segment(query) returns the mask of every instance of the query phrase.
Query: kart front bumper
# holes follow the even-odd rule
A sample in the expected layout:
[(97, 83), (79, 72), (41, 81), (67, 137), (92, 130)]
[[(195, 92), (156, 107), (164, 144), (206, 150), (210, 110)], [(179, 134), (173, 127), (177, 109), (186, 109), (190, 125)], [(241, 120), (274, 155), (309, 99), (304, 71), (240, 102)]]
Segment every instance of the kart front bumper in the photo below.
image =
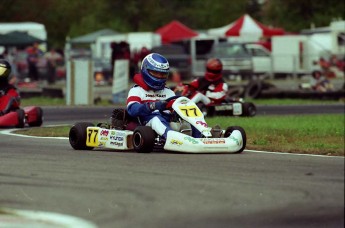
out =
[(234, 130), (229, 137), (225, 138), (194, 138), (179, 132), (173, 131), (169, 131), (167, 135), (167, 139), (163, 149), (167, 150), (180, 152), (193, 153), (236, 153), (242, 149), (243, 143), (242, 135), (240, 131)]

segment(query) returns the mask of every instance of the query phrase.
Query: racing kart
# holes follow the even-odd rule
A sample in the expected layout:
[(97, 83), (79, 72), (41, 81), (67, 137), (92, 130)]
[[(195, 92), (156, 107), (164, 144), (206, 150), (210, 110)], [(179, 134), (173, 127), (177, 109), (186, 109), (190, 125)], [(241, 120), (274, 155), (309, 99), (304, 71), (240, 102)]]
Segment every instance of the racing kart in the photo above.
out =
[[(30, 106), (22, 108), (16, 107), (11, 107), (9, 112), (3, 115), (0, 115), (0, 127), (13, 127), (22, 128), (27, 124), (30, 126), (41, 126), (43, 122), (43, 112), (41, 108), (39, 107), (33, 106)], [(11, 97), (6, 95), (0, 95), (1, 96), (0, 105), (0, 110), (4, 110), (8, 105), (10, 102)]]
[[(211, 117), (214, 116), (233, 116), (252, 117), (256, 115), (256, 110), (257, 112), (256, 106), (251, 102), (246, 102), (241, 98), (232, 98), (228, 93), (226, 97), (222, 102), (218, 103), (213, 103), (206, 105), (204, 103), (200, 102), (197, 104), (205, 116)], [(180, 94), (186, 96), (190, 98), (192, 97), (194, 93), (193, 94), (190, 90), (189, 84), (185, 84), (184, 83), (183, 88), (180, 92)]]
[(204, 115), (209, 117), (216, 116), (239, 116), (252, 117), (256, 115), (256, 107), (253, 103), (249, 102), (245, 102), (241, 99), (236, 99), (226, 98), (223, 102), (215, 104), (213, 103), (206, 105), (200, 102), (198, 105), (204, 114)]
[[(186, 97), (174, 97), (166, 100), (171, 107), (173, 113), (174, 119), (171, 123), (172, 131), (168, 131), (167, 138), (165, 139), (161, 137), (150, 127), (142, 125), (139, 119), (133, 118), (127, 114), (125, 109), (114, 109), (112, 117), (112, 124), (102, 123), (95, 125), (91, 123), (79, 122), (72, 126), (69, 132), (69, 141), (71, 146), (76, 150), (90, 150), (94, 148), (102, 148), (118, 150), (134, 150), (140, 153), (148, 153), (157, 149), (186, 153), (240, 153), (245, 149), (246, 143), (246, 134), (243, 128), (238, 126), (231, 126), (224, 130), (208, 127), (203, 114), (196, 104)], [(193, 126), (201, 132), (201, 138), (194, 138), (191, 133), (192, 131), (191, 126)]]

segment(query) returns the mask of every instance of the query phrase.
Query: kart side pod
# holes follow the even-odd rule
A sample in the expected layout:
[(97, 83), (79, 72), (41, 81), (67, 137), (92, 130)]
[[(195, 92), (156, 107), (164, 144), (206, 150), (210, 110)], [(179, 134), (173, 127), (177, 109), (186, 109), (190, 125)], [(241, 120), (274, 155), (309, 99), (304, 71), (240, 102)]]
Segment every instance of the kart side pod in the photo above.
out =
[(132, 139), (132, 135), (133, 133), (134, 132), (125, 130), (126, 131), (111, 129), (105, 129), (97, 127), (88, 127), (86, 131), (86, 146), (90, 147), (94, 147), (103, 148), (101, 147), (122, 150), (126, 150), (133, 149)]
[(238, 130), (233, 130), (229, 137), (223, 138), (195, 138), (186, 135), (179, 132), (171, 131), (168, 132), (167, 139), (164, 148), (166, 150), (193, 153), (238, 153), (242, 152), (245, 146), (245, 142), (242, 136), (242, 133)]

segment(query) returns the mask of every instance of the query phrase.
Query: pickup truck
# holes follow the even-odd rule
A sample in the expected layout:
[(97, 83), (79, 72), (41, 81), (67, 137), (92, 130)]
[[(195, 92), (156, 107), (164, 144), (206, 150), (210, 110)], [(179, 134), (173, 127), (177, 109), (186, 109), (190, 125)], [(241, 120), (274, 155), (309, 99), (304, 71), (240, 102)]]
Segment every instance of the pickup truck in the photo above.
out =
[(240, 75), (244, 78), (250, 78), (253, 74), (253, 62), (251, 54), (244, 44), (240, 43), (223, 42), (217, 44), (213, 46), (211, 53), (207, 56), (219, 58), (223, 64), (223, 75), (226, 76), (236, 75)]
[(166, 44), (159, 46), (151, 48), (151, 52), (159, 53), (168, 59), (169, 63), (171, 69), (177, 69), (180, 74), (182, 79), (189, 79), (191, 71), (190, 55), (189, 54), (185, 49), (183, 46), (175, 44)]
[(184, 41), (171, 44), (158, 46), (153, 48), (151, 52), (156, 52), (161, 54), (167, 58), (171, 67), (177, 69), (180, 73), (183, 79), (189, 79), (192, 77), (196, 77), (203, 76), (205, 71), (205, 64), (208, 58), (215, 57), (220, 59), (223, 64), (223, 72), (224, 76), (229, 76), (240, 75), (242, 79), (249, 79), (255, 75), (266, 74), (271, 68), (271, 59), (269, 51), (260, 45), (235, 42), (228, 42), (227, 40), (215, 38), (194, 38)]

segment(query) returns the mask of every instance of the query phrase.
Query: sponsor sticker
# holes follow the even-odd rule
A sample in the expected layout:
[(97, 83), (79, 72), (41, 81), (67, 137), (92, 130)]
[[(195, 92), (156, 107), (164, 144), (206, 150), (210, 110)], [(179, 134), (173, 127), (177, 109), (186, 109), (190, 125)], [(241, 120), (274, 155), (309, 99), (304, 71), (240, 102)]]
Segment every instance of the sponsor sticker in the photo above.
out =
[(178, 140), (172, 139), (170, 142), (171, 144), (180, 146), (181, 145), (184, 143)]
[(110, 145), (113, 145), (118, 147), (122, 147), (123, 146), (123, 142), (110, 142)]
[(201, 126), (208, 127), (207, 123), (206, 123), (202, 121), (196, 121), (196, 124), (203, 125)]
[(183, 138), (185, 139), (184, 140), (188, 141), (194, 144), (198, 144), (199, 143), (198, 140), (195, 139), (191, 137), (187, 136)]
[(101, 130), (100, 135), (101, 136), (106, 136), (107, 137), (109, 133), (109, 130)]
[(235, 136), (230, 136), (229, 138), (236, 142), (237, 145), (240, 145), (240, 140), (234, 137)]
[(219, 139), (209, 138), (205, 138), (200, 140), (205, 144), (225, 144), (225, 139)]
[(110, 136), (110, 140), (113, 141), (123, 141), (124, 139), (124, 137), (120, 136)]
[(165, 98), (166, 96), (166, 94), (145, 94), (145, 97), (153, 98), (157, 97), (158, 98)]

